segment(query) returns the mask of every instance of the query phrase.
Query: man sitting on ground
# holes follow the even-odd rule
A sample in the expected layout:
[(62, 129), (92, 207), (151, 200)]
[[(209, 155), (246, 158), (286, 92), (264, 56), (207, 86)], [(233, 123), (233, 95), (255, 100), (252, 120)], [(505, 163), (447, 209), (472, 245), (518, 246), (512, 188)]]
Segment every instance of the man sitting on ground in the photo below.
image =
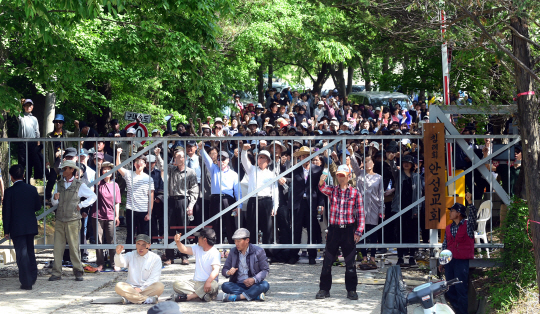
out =
[(223, 283), (222, 289), (225, 293), (223, 297), (224, 302), (246, 300), (250, 301), (255, 300), (265, 301), (265, 294), (269, 289), (269, 283), (263, 279), (269, 274), (269, 266), (264, 249), (249, 243), (250, 238), (250, 234), (248, 230), (244, 228), (239, 228), (233, 235), (232, 239), (234, 240), (236, 247), (232, 249), (227, 259), (223, 268), (222, 273), (226, 278), (230, 278), (228, 282)]
[(196, 265), (193, 279), (188, 281), (177, 281), (172, 285), (175, 292), (172, 297), (174, 301), (179, 302), (194, 300), (203, 300), (208, 302), (216, 297), (218, 292), (218, 279), (221, 262), (220, 252), (214, 246), (216, 239), (216, 235), (214, 229), (203, 229), (199, 232), (195, 234), (198, 236), (198, 244), (187, 247), (180, 241), (181, 233), (175, 235), (174, 239), (178, 249), (181, 253), (195, 256)]
[(158, 302), (158, 297), (164, 292), (164, 285), (159, 280), (160, 278), (162, 265), (160, 257), (156, 254), (149, 251), (151, 245), (151, 241), (149, 236), (145, 234), (139, 234), (136, 238), (136, 250), (125, 254), (121, 254), (125, 246), (117, 245), (116, 250), (116, 255), (114, 256), (115, 266), (128, 268), (128, 273), (127, 282), (121, 282), (117, 283), (115, 289), (116, 293), (123, 297), (124, 304), (154, 304)]

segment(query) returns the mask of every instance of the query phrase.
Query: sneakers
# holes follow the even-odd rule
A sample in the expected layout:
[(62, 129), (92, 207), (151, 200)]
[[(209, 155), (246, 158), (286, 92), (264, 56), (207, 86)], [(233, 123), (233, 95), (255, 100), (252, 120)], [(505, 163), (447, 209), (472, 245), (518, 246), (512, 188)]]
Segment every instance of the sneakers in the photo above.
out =
[(129, 304), (133, 304), (133, 303), (124, 297), (122, 297), (123, 303), (124, 305)]
[(237, 301), (237, 295), (234, 295), (225, 293), (224, 292), (222, 301), (225, 302), (233, 302)]
[(157, 296), (152, 296), (147, 298), (143, 303), (144, 304), (157, 304), (158, 302), (158, 298), (160, 298), (156, 295)]
[(353, 300), (358, 300), (358, 295), (356, 291), (348, 291), (347, 296), (348, 299)]
[(52, 275), (48, 280), (51, 281), (57, 281), (63, 279), (59, 276)]
[(316, 299), (322, 299), (329, 298), (330, 296), (330, 295), (329, 291), (321, 290), (316, 294)]
[(266, 294), (262, 293), (261, 294), (254, 299), (254, 300), (265, 301), (265, 295)]
[(182, 293), (175, 293), (170, 297), (176, 302), (183, 302), (187, 301), (187, 295)]

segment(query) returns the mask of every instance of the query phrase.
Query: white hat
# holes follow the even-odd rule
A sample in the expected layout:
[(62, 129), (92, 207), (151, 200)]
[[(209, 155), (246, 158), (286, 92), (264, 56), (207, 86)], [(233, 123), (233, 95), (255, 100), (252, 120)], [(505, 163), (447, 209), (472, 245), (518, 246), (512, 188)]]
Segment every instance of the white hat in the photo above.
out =
[(250, 120), (251, 121), (247, 124), (250, 125), (258, 125), (256, 120), (252, 120), (254, 119)]
[(407, 139), (402, 139), (401, 142), (403, 145), (406, 145), (411, 143), (410, 139), (409, 139), (405, 138)]
[(223, 125), (223, 122), (221, 118), (218, 117), (214, 119), (214, 124), (217, 123), (222, 123)]
[(347, 127), (348, 129), (350, 126), (350, 124), (348, 122), (344, 122), (342, 125)]
[(157, 129), (153, 129), (155, 130), (151, 130), (153, 131), (150, 133), (153, 133), (151, 134), (156, 133), (160, 131)]
[(381, 111), (381, 108), (380, 107), (376, 107), (375, 110), (376, 111)]
[(371, 142), (369, 146), (376, 148), (378, 151), (379, 149), (379, 143), (375, 142)]
[(339, 122), (336, 120), (332, 120), (330, 123), (330, 125), (334, 125), (339, 126)]
[(318, 104), (319, 105), (324, 105), (324, 102), (323, 101), (319, 101)]
[(259, 155), (263, 155), (267, 157), (270, 161), (271, 159), (271, 157), (269, 151), (265, 149), (261, 150), (259, 153)]
[(127, 134), (136, 134), (136, 132), (135, 128), (131, 127), (129, 129), (128, 127)]
[(308, 127), (308, 124), (306, 122), (302, 122), (300, 125), (305, 129), (309, 128)]

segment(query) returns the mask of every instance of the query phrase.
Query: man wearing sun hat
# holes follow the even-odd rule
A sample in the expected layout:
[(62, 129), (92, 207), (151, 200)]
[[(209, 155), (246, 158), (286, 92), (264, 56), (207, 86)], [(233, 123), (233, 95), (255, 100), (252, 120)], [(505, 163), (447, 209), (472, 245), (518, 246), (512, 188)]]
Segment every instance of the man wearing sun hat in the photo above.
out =
[(358, 294), (356, 293), (357, 281), (358, 283), (355, 263), (356, 243), (358, 243), (364, 230), (365, 223), (365, 219), (362, 196), (359, 191), (348, 183), (348, 179), (350, 171), (347, 165), (340, 165), (336, 171), (337, 179), (339, 185), (333, 186), (327, 186), (325, 182), (327, 175), (323, 174), (320, 178), (319, 184), (319, 188), (322, 193), (328, 196), (331, 201), (328, 217), (328, 232), (325, 250), (325, 254), (320, 279), (320, 289), (316, 296), (317, 299), (324, 299), (330, 297), (329, 291), (332, 284), (332, 279), (331, 270), (332, 264), (336, 259), (336, 255), (340, 246), (344, 257), (346, 266), (345, 277), (345, 285), (347, 292), (347, 298), (354, 300), (358, 300)]
[[(54, 239), (54, 251), (53, 249), (54, 261), (52, 275), (48, 281), (53, 281), (60, 280), (62, 275), (62, 258), (65, 248), (66, 240), (70, 250), (70, 258), (73, 265), (73, 270), (77, 281), (82, 281), (84, 272), (81, 262), (81, 258), (79, 244), (79, 234), (81, 227), (81, 217), (80, 210), (91, 205), (96, 201), (97, 197), (88, 186), (78, 179), (74, 179), (74, 172), (80, 170), (74, 161), (66, 160), (61, 164), (60, 168), (63, 169), (62, 175), (63, 179), (58, 180), (53, 196), (52, 201), (53, 206), (58, 205), (56, 212), (56, 221)], [(83, 197), (87, 199), (81, 201)]]

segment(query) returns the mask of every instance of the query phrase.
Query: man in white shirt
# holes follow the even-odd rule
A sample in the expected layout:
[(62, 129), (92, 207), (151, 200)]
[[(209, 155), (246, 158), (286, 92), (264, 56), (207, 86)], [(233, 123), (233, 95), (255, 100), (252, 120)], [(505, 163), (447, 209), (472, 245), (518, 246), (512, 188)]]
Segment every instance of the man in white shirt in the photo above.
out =
[(194, 300), (202, 300), (209, 302), (217, 296), (218, 290), (218, 279), (221, 262), (221, 257), (219, 252), (214, 246), (216, 239), (216, 235), (214, 229), (202, 229), (196, 234), (198, 237), (198, 244), (187, 247), (180, 241), (181, 233), (175, 235), (174, 239), (178, 249), (181, 253), (195, 256), (196, 263), (194, 276), (192, 280), (181, 282), (177, 281), (172, 285), (175, 292), (172, 297), (174, 301), (179, 302)]
[[(154, 183), (152, 177), (143, 172), (146, 165), (143, 156), (139, 156), (133, 161), (135, 172), (121, 167), (118, 171), (126, 181), (127, 196), (126, 209), (126, 223), (127, 231), (126, 244), (133, 244), (134, 234), (145, 234), (149, 235), (149, 223), (154, 202)], [(121, 164), (121, 156), (123, 149), (117, 148), (116, 165)]]
[[(56, 211), (56, 219), (54, 239), (54, 251), (53, 249), (54, 261), (52, 275), (49, 279), (49, 281), (61, 280), (62, 270), (62, 258), (65, 248), (66, 240), (70, 250), (70, 258), (73, 265), (73, 270), (77, 281), (83, 281), (83, 276), (84, 272), (82, 267), (79, 243), (79, 234), (81, 227), (81, 217), (80, 210), (93, 204), (98, 198), (87, 185), (74, 177), (74, 172), (80, 170), (73, 160), (65, 160), (61, 166), (63, 179), (58, 181), (51, 201), (53, 206), (59, 205)], [(87, 198), (83, 202), (80, 201), (83, 197)]]
[[(255, 195), (249, 198), (247, 206), (247, 228), (250, 232), (250, 239), (251, 243), (258, 243), (257, 238), (258, 230), (262, 230), (262, 239), (264, 244), (270, 244), (274, 242), (273, 231), (273, 218), (277, 213), (279, 202), (279, 191), (276, 182), (274, 182)], [(257, 157), (257, 166), (252, 165), (249, 160), (246, 152), (251, 148), (249, 144), (244, 144), (241, 156), (241, 161), (248, 176), (248, 194), (261, 187), (271, 180), (275, 178), (275, 173), (269, 170), (269, 166), (271, 161), (270, 153), (266, 150), (261, 150)]]
[(117, 245), (114, 260), (116, 266), (128, 268), (128, 276), (126, 282), (118, 282), (115, 287), (116, 293), (122, 296), (124, 305), (132, 303), (139, 304), (154, 304), (158, 302), (158, 297), (163, 293), (164, 289), (163, 283), (159, 282), (162, 265), (160, 257), (156, 254), (149, 251), (151, 245), (151, 241), (149, 236), (145, 234), (138, 234), (136, 240), (136, 250), (125, 254), (121, 254), (125, 246)]

